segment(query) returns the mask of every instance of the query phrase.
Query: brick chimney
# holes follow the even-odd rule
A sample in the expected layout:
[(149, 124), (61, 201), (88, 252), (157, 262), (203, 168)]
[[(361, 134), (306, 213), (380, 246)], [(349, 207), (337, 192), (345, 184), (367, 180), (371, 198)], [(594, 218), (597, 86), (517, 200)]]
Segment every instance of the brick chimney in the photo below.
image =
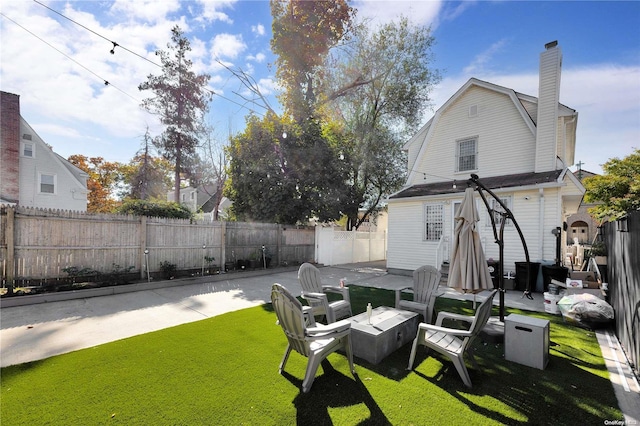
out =
[(535, 172), (551, 171), (556, 169), (557, 146), (558, 107), (560, 88), (562, 57), (562, 53), (557, 41), (545, 44), (545, 51), (540, 54), (539, 86), (537, 120), (536, 145)]
[(0, 131), (0, 198), (6, 201), (18, 203), (19, 199), (19, 163), (20, 141), (20, 110), (19, 95), (4, 92), (0, 92), (0, 114), (1, 118)]

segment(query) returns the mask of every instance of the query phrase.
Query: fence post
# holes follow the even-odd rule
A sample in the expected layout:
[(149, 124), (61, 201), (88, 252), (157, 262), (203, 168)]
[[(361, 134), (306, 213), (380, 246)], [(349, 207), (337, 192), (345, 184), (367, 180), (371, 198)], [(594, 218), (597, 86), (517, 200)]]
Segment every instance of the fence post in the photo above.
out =
[(274, 266), (278, 266), (282, 264), (282, 248), (283, 230), (283, 226), (280, 224), (278, 224), (277, 232), (277, 236), (276, 259), (272, 259), (272, 263), (274, 260), (277, 261)]
[(7, 288), (7, 294), (13, 294), (15, 271), (15, 211), (13, 207), (7, 207), (7, 215), (5, 232), (7, 248), (7, 261), (6, 266), (7, 280), (6, 284)]
[(139, 262), (140, 268), (140, 278), (143, 279), (145, 278), (145, 274), (144, 267), (148, 267), (145, 261), (145, 252), (147, 244), (146, 242), (147, 232), (147, 216), (140, 216), (140, 230), (139, 228), (140, 241)]
[(220, 235), (221, 241), (220, 239), (221, 248), (220, 271), (225, 272), (226, 272), (226, 262), (227, 264), (226, 257), (226, 221), (220, 221), (221, 227), (221, 237)]

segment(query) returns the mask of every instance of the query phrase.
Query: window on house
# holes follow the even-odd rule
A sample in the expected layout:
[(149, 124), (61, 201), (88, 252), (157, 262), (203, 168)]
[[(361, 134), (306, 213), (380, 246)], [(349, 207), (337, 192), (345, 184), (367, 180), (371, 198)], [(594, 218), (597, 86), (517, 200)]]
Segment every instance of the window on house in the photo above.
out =
[(470, 139), (459, 140), (457, 143), (457, 151), (456, 172), (460, 172), (473, 170), (477, 170), (477, 138), (468, 138)]
[[(494, 199), (488, 200), (490, 208), (494, 217), (496, 227), (500, 227), (504, 217), (501, 213), (505, 211), (499, 203)], [(500, 201), (510, 210), (512, 210), (512, 197), (510, 196), (500, 197)], [(489, 215), (487, 215), (487, 222), (486, 226), (491, 228), (491, 220)], [(511, 226), (513, 222), (509, 219), (505, 224), (505, 226)]]
[(424, 211), (424, 215), (425, 231), (424, 240), (429, 241), (437, 241), (441, 238), (443, 231), (443, 204), (425, 204)]
[(181, 198), (182, 202), (186, 202), (186, 194), (182, 193), (181, 196)]
[(33, 149), (33, 144), (31, 143), (23, 143), (22, 146), (22, 155), (25, 157), (29, 157), (33, 158), (34, 154)]
[(40, 181), (40, 193), (51, 194), (55, 194), (56, 175), (41, 173), (39, 181)]
[(195, 192), (191, 192), (190, 195), (191, 200), (194, 200), (195, 198)]

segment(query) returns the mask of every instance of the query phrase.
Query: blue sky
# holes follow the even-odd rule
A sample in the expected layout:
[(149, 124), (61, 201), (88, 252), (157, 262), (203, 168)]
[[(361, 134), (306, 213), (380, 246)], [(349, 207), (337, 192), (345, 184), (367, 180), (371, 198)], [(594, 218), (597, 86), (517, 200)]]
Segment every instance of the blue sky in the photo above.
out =
[[(640, 1), (562, 1), (552, 2), (530, 1), (355, 1), (359, 19), (371, 19), (373, 25), (395, 19), (402, 13), (417, 24), (431, 26), (436, 41), (434, 66), (442, 71), (443, 80), (433, 91), (434, 109), (425, 113), (424, 122), (472, 76), (537, 97), (539, 55), (546, 43), (557, 39), (564, 54), (560, 101), (579, 112), (576, 161), (582, 161), (586, 170), (601, 173), (600, 164), (613, 157), (624, 157), (640, 146), (640, 15)], [(30, 0), (4, 0), (0, 6), (0, 89), (21, 95), (22, 115), (40, 136), (64, 157), (74, 154), (103, 157), (109, 161), (128, 162), (139, 149), (146, 127), (159, 134), (157, 118), (139, 109), (140, 100), (149, 95), (136, 90), (149, 73), (159, 74), (158, 67), (118, 47), (111, 56), (111, 43)], [(166, 48), (172, 25), (180, 24), (192, 42), (195, 70), (212, 74), (211, 89), (222, 96), (214, 96), (208, 120), (216, 129), (216, 137), (223, 141), (229, 133), (243, 130), (244, 117), (252, 106), (235, 93), (243, 92), (240, 83), (218, 64), (215, 58), (250, 72), (264, 92), (274, 97), (277, 92), (270, 49), (271, 21), (268, 1), (180, 1), (172, 0), (38, 1), (139, 55), (157, 63), (154, 50)]]

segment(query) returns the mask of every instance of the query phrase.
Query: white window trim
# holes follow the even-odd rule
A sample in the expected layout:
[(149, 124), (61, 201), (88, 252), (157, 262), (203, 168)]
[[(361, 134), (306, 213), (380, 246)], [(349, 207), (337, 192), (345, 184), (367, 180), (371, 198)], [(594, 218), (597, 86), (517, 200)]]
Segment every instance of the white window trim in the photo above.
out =
[[(500, 200), (504, 203), (509, 210), (513, 211), (513, 195), (505, 195), (503, 196), (499, 196)], [(489, 207), (492, 209), (503, 211), (500, 205), (494, 198), (490, 198), (487, 200), (489, 203)], [(503, 216), (497, 213), (496, 212), (494, 217), (497, 229), (499, 229), (501, 222)], [(491, 228), (491, 217), (489, 212), (487, 212), (486, 221), (486, 227)], [(508, 219), (505, 225), (505, 228), (513, 227), (513, 223), (511, 219)]]
[[(53, 195), (57, 195), (57, 191), (58, 187), (57, 182), (57, 174), (54, 173), (38, 172), (38, 177), (37, 186), (38, 194), (51, 196)], [(52, 193), (50, 192), (43, 192), (42, 189), (42, 176), (44, 175), (53, 177), (53, 185), (54, 189)]]
[[(28, 158), (35, 158), (36, 154), (35, 149), (35, 143), (31, 142), (22, 142), (21, 140), (20, 155), (21, 157)], [(30, 145), (32, 154), (31, 156), (27, 156), (24, 154), (26, 145)]]
[[(438, 242), (442, 236), (444, 232), (444, 203), (425, 203), (423, 206), (423, 241), (430, 242)], [(433, 231), (439, 234), (433, 238), (429, 238), (427, 228), (429, 216), (427, 212), (429, 207), (437, 207), (441, 210), (439, 211), (440, 219), (440, 230)], [(439, 223), (437, 222), (430, 222), (433, 223)]]
[[(456, 140), (456, 144), (455, 167), (455, 173), (466, 173), (478, 170), (478, 150), (479, 140), (478, 136), (471, 136), (473, 137), (468, 137)], [(461, 143), (472, 140), (475, 142), (475, 150), (474, 154), (475, 158), (475, 162), (474, 167), (476, 168), (470, 169), (460, 170), (460, 147)]]

